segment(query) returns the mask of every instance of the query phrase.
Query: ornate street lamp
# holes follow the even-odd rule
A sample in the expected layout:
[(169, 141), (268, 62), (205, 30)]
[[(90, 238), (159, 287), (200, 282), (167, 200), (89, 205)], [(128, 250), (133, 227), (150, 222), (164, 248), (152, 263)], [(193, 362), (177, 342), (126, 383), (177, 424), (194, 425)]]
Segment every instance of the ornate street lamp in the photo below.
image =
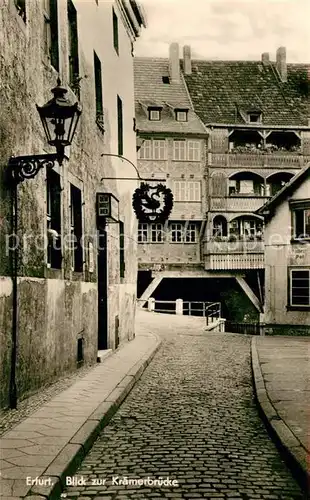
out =
[(64, 96), (68, 92), (66, 88), (61, 86), (60, 78), (58, 79), (56, 87), (50, 91), (55, 95), (51, 100), (41, 107), (37, 106), (38, 111), (41, 119), (48, 143), (56, 148), (59, 163), (61, 164), (64, 157), (64, 148), (71, 145), (77, 126), (81, 113), (81, 107), (78, 101), (73, 104)]
[(67, 89), (61, 85), (60, 79), (58, 79), (56, 87), (51, 90), (53, 94), (53, 98), (41, 107), (37, 106), (38, 111), (41, 119), (46, 137), (48, 143), (56, 148), (56, 153), (41, 155), (32, 155), (15, 157), (11, 157), (9, 161), (9, 166), (12, 177), (16, 184), (25, 180), (35, 177), (39, 170), (44, 167), (53, 167), (56, 161), (61, 165), (65, 156), (64, 152), (66, 146), (70, 146), (72, 142), (82, 110), (79, 102), (72, 102), (66, 97)]
[[(41, 119), (48, 143), (56, 148), (56, 153), (37, 155), (29, 155), (25, 156), (11, 157), (8, 162), (9, 180), (12, 190), (12, 211), (11, 215), (12, 223), (12, 235), (17, 235), (18, 219), (18, 184), (26, 180), (34, 178), (41, 168), (54, 168), (56, 160), (61, 165), (65, 156), (65, 147), (71, 145), (82, 110), (78, 102), (73, 103), (66, 97), (67, 89), (61, 86), (61, 82), (58, 78), (56, 87), (52, 89), (53, 98), (41, 107), (37, 106), (38, 111)], [(11, 252), (12, 294), (12, 340), (11, 363), (10, 386), (10, 408), (17, 408), (17, 394), (16, 377), (18, 325), (17, 317), (18, 313), (18, 289), (17, 284), (19, 256), (18, 244), (14, 246)]]

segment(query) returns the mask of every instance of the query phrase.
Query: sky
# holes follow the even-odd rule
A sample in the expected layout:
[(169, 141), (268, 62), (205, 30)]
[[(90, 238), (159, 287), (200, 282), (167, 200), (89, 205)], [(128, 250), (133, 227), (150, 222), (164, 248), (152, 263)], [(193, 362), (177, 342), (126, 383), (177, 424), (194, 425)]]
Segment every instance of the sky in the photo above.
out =
[(146, 14), (147, 26), (143, 31), (135, 44), (135, 56), (168, 57), (169, 45), (173, 42), (179, 42), (181, 52), (183, 45), (190, 45), (193, 58), (201, 59), (242, 60), (259, 60), (263, 52), (270, 52), (270, 60), (275, 60), (276, 51), (278, 47), (285, 46), (287, 50), (287, 62), (297, 62), (310, 63), (310, 0), (140, 0)]

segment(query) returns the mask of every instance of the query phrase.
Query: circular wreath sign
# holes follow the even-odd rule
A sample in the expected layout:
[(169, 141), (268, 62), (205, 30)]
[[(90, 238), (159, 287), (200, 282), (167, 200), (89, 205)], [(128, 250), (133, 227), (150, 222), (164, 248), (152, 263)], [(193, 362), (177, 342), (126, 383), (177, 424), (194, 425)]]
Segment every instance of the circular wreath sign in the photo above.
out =
[(173, 196), (172, 191), (163, 184), (159, 184), (155, 186), (151, 186), (147, 183), (141, 183), (140, 187), (134, 191), (132, 205), (137, 217), (140, 222), (165, 222), (168, 218), (171, 212), (173, 205)]

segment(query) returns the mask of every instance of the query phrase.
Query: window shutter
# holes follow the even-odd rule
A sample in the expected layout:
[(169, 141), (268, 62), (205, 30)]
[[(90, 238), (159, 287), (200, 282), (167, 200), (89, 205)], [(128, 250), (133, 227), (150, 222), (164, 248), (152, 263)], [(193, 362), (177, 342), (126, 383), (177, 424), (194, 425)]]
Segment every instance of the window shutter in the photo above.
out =
[(213, 131), (211, 138), (211, 142), (212, 152), (216, 153), (220, 153), (220, 152), (224, 153), (228, 151), (228, 133), (227, 129), (217, 129)]
[(224, 173), (216, 173), (212, 175), (211, 180), (211, 195), (214, 197), (226, 197), (227, 193), (227, 179)]

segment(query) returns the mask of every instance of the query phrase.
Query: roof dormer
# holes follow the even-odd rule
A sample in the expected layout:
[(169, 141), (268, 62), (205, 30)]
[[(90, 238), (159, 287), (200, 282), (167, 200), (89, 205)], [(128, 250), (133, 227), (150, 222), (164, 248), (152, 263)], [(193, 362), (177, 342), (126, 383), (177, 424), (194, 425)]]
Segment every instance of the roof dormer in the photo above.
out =
[(175, 117), (176, 121), (183, 122), (187, 122), (188, 120), (188, 108), (175, 108), (174, 113), (175, 111)]
[(156, 106), (158, 107), (153, 106), (149, 106), (148, 109), (148, 119), (151, 121), (160, 121), (161, 119), (161, 117), (162, 107)]

